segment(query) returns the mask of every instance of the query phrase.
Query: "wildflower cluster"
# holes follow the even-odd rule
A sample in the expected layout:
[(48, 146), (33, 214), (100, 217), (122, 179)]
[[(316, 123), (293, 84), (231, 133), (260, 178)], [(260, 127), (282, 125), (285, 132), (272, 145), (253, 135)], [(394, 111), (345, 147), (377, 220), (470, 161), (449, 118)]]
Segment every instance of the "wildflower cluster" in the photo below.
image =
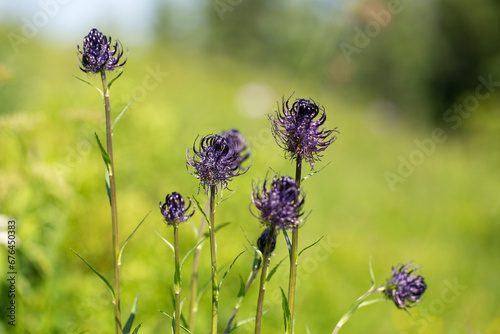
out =
[[(242, 279), (237, 302), (224, 333), (229, 333), (235, 328), (232, 324), (247, 292), (260, 271), (260, 284), (255, 321), (255, 334), (261, 334), (264, 299), (266, 286), (276, 269), (269, 271), (272, 253), (275, 249), (279, 232), (293, 231), (291, 240), (286, 236), (289, 248), (290, 268), (288, 295), (283, 294), (283, 303), (285, 318), (285, 330), (287, 334), (293, 332), (295, 294), (299, 254), (298, 247), (298, 236), (299, 226), (303, 222), (305, 197), (301, 189), (301, 163), (303, 159), (314, 169), (314, 163), (320, 160), (322, 154), (336, 139), (337, 128), (328, 130), (323, 128), (326, 121), (325, 109), (312, 100), (298, 99), (290, 105), (290, 101), (283, 98), (281, 111), (275, 111), (274, 116), (269, 116), (271, 123), (271, 131), (277, 143), (285, 152), (286, 157), (296, 160), (296, 177), (274, 175), (264, 180), (262, 186), (254, 185), (250, 199), (258, 212), (251, 212), (265, 228), (256, 243), (255, 257), (251, 273), (245, 285)], [(186, 153), (186, 167), (189, 173), (199, 179), (198, 193), (201, 185), (209, 196), (206, 208), (208, 214), (199, 206), (204, 218), (198, 231), (198, 239), (195, 245), (188, 253), (199, 251), (205, 238), (209, 239), (212, 292), (211, 334), (219, 333), (218, 321), (220, 286), (227, 273), (219, 280), (217, 266), (217, 251), (215, 235), (217, 228), (215, 220), (216, 204), (215, 198), (218, 190), (228, 189), (229, 183), (235, 177), (243, 174), (249, 169), (242, 164), (250, 157), (251, 151), (247, 142), (238, 130), (233, 129), (217, 134), (211, 134), (194, 140), (192, 156), (189, 149)], [(123, 328), (121, 320), (120, 297), (120, 264), (121, 250), (118, 237), (118, 225), (112, 144), (111, 110), (105, 71), (114, 71), (124, 65), (128, 58), (123, 59), (123, 48), (120, 42), (114, 41), (94, 28), (83, 40), (83, 50), (78, 46), (80, 69), (87, 73), (100, 73), (103, 86), (107, 131), (107, 152), (97, 137), (98, 143), (108, 171), (110, 204), (112, 209), (113, 263), (114, 282), (112, 287), (106, 280), (112, 292), (115, 311), (115, 330), (117, 334), (129, 331), (135, 316), (134, 310)], [(345, 322), (370, 297), (376, 293), (382, 293), (400, 309), (408, 310), (420, 302), (427, 287), (423, 277), (417, 274), (417, 267), (408, 263), (392, 267), (392, 277), (382, 286), (373, 286), (354, 303), (335, 328), (333, 334), (338, 333)], [(180, 262), (180, 250), (179, 233), (180, 225), (194, 215), (195, 211), (191, 198), (187, 197), (188, 203), (179, 192), (170, 192), (163, 203), (159, 201), (159, 209), (168, 227), (173, 225), (173, 245), (164, 239), (173, 249), (175, 266), (173, 292), (174, 300), (173, 333), (180, 334), (181, 324), (181, 292), (182, 266), (187, 256)], [(197, 308), (197, 297), (198, 257), (194, 256), (191, 287), (191, 299), (187, 332), (194, 332), (194, 318)], [(204, 233), (205, 225), (209, 225), (209, 231)], [(137, 325), (135, 334), (141, 325)]]

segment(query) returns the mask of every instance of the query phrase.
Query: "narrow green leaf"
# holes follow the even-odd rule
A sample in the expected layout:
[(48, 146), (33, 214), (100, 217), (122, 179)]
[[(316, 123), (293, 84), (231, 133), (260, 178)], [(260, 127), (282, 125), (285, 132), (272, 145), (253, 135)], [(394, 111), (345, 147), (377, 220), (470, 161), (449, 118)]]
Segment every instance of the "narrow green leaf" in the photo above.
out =
[(207, 236), (204, 236), (187, 252), (181, 261), (180, 266), (182, 270), (184, 264), (188, 258), (191, 254), (192, 253), (196, 250), (196, 248), (207, 240)]
[(387, 299), (372, 299), (374, 300), (365, 301), (361, 303), (358, 307), (359, 308), (373, 304), (379, 302), (387, 301)]
[(284, 257), (279, 263), (270, 270), (267, 276), (266, 281), (267, 282), (269, 282), (272, 277), (276, 272), (278, 268), (281, 264), (287, 257)]
[(109, 174), (111, 171), (111, 162), (109, 156), (107, 152), (101, 143), (101, 142), (97, 134), (98, 133), (94, 133), (96, 140), (100, 149), (103, 160), (105, 164), (106, 169), (108, 172)]
[(104, 282), (110, 291), (112, 295), (113, 301), (115, 301), (115, 294), (114, 290), (112, 286), (106, 278), (102, 275), (89, 263), (84, 259), (81, 255), (71, 248), (70, 249), (91, 269), (103, 282)]
[(289, 257), (292, 258), (291, 242), (287, 233), (285, 229), (283, 229), (283, 232), (286, 242), (289, 253)]
[(111, 171), (111, 162), (109, 156), (107, 152), (102, 145), (96, 132), (95, 134), (94, 132), (96, 140), (100, 149), (103, 160), (105, 165), (106, 171), (105, 179), (109, 203), (111, 204), (110, 182), (109, 175), (110, 177)]
[(320, 169), (316, 171), (314, 171), (307, 175), (302, 178), (301, 181), (304, 181), (316, 174), (318, 173), (328, 166), (331, 162), (330, 160), (330, 162)]
[(255, 244), (250, 241), (245, 233), (243, 229), (242, 230), (243, 234), (247, 241), (252, 247), (255, 251), (258, 258), (257, 260), (262, 260), (263, 255), (262, 253)]
[(112, 84), (123, 74), (123, 71), (122, 71), (120, 72), (119, 73), (119, 74), (109, 82), (107, 88), (108, 86), (108, 90), (110, 89)]
[[(172, 316), (165, 312), (161, 310), (157, 310), (168, 317), (173, 321), (174, 319)], [(180, 323), (180, 328), (182, 329), (189, 334), (192, 334), (192, 332), (190, 331), (185, 327), (181, 324)]]
[(372, 285), (372, 288), (375, 287), (375, 279), (373, 270), (372, 265), (372, 257), (370, 254), (369, 261), (369, 269), (370, 277)]
[(167, 240), (153, 227), (154, 230), (157, 235), (169, 246), (173, 254), (175, 254), (175, 250), (173, 245)]
[(135, 96), (124, 108), (118, 116), (117, 116), (112, 125), (112, 131), (118, 122), (123, 116), (125, 112), (135, 99)]
[(203, 288), (199, 289), (198, 295), (196, 299), (196, 305), (198, 305), (204, 292), (205, 292), (210, 285), (211, 283), (211, 279), (212, 278), (208, 279), (202, 287)]
[[(257, 318), (254, 316), (240, 321), (239, 321), (233, 325), (229, 332), (230, 333), (234, 330), (246, 324), (255, 320)], [(264, 309), (263, 315), (267, 314), (268, 313), (270, 309), (266, 309), (265, 311)]]
[(240, 288), (237, 296), (238, 298), (239, 299), (245, 297), (246, 293), (246, 286), (244, 281), (241, 275), (241, 274), (239, 275), (240, 281)]
[(216, 207), (217, 206), (228, 199), (234, 195), (237, 189), (236, 187), (231, 193), (230, 195), (226, 197), (221, 199), (221, 200), (216, 203)]
[(199, 210), (202, 214), (205, 219), (205, 221), (206, 221), (208, 225), (209, 223), (209, 219), (201, 206), (198, 200), (197, 200), (195, 196), (192, 196), (192, 197), (194, 200)]
[(118, 265), (121, 265), (121, 260), (124, 249), (128, 242), (132, 237), (145, 220), (147, 217), (151, 212), (151, 210), (141, 221), (131, 234), (128, 237), (124, 242), (119, 251), (118, 260)]
[(322, 237), (317, 240), (317, 241), (302, 249), (298, 254), (299, 258), (301, 254), (306, 250), (312, 247), (318, 243), (322, 240), (323, 236)]
[(132, 334), (138, 334), (139, 330), (142, 325), (142, 323), (138, 325), (134, 330)]
[(89, 85), (97, 90), (101, 95), (103, 97), (104, 95), (101, 89), (87, 81), (76, 76), (73, 76), (77, 79)]
[(138, 292), (135, 298), (131, 311), (131, 313), (124, 327), (123, 328), (123, 334), (129, 334), (132, 328), (133, 323), (135, 319), (136, 313), (137, 315), (138, 303), (139, 295), (140, 293)]
[(231, 264), (225, 272), (219, 282), (219, 284), (218, 288), (220, 289), (225, 278), (229, 272), (230, 271), (237, 260), (244, 252), (243, 250), (242, 252), (238, 254)]
[(284, 321), (285, 332), (288, 334), (291, 328), (291, 316), (288, 303), (287, 298), (282, 288), (280, 288), (282, 295), (282, 306)]
[(180, 305), (181, 315), (181, 321), (183, 325), (187, 327), (188, 325), (187, 319), (186, 321), (184, 314), (183, 316), (182, 311), (185, 301), (186, 301), (186, 297), (184, 297), (181, 301)]
[[(214, 232), (215, 233), (216, 233), (227, 226), (228, 226), (232, 223), (228, 222), (224, 222), (226, 223), (219, 224), (215, 227)], [(208, 231), (207, 234), (208, 236)]]

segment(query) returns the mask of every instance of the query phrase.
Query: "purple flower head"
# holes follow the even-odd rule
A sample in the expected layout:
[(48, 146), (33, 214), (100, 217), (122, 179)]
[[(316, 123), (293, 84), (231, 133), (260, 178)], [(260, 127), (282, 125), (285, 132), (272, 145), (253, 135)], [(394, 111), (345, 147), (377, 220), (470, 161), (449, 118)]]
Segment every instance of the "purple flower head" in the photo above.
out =
[[(336, 136), (331, 134), (338, 132), (336, 129), (330, 130), (325, 130), (321, 128), (326, 120), (326, 114), (324, 108), (320, 108), (314, 101), (305, 99), (297, 99), (290, 108), (289, 105), (289, 98), (286, 102), (283, 97), (282, 106), (282, 112), (276, 111), (274, 116), (269, 116), (271, 123), (272, 133), (278, 145), (285, 150), (285, 156), (295, 159), (305, 159), (314, 169), (314, 162), (319, 161), (320, 155), (326, 148), (336, 140)], [(318, 115), (320, 117), (315, 120)]]
[(220, 134), (221, 137), (225, 138), (232, 150), (237, 154), (238, 158), (235, 162), (235, 164), (240, 170), (242, 169), (241, 165), (245, 160), (249, 158), (251, 151), (245, 139), (237, 129), (230, 129), (232, 130), (225, 131)]
[(174, 192), (167, 195), (164, 204), (160, 203), (160, 208), (161, 212), (165, 219), (167, 226), (175, 222), (184, 222), (194, 214), (195, 209), (193, 206), (193, 210), (190, 214), (186, 214), (191, 206), (191, 200), (189, 197), (189, 204), (186, 208), (185, 202), (182, 196), (178, 192)]
[(97, 73), (105, 71), (112, 71), (122, 66), (126, 63), (127, 59), (120, 63), (120, 59), (123, 55), (123, 48), (120, 42), (116, 41), (112, 45), (112, 38), (104, 36), (101, 32), (94, 28), (90, 32), (83, 40), (83, 52), (78, 45), (77, 47), (81, 57), (79, 60), (79, 65), (81, 70), (87, 73)]
[(283, 229), (293, 229), (298, 228), (299, 223), (303, 220), (299, 219), (303, 214), (301, 211), (305, 200), (301, 197), (299, 188), (291, 177), (287, 176), (283, 176), (278, 178), (275, 175), (268, 190), (268, 180), (264, 181), (262, 188), (258, 188), (254, 187), (252, 194), (252, 201), (255, 206), (260, 212), (257, 217), (264, 225), (273, 226), (278, 230)]
[(195, 170), (191, 172), (188, 166), (188, 171), (194, 176), (199, 178), (207, 194), (210, 186), (216, 186), (216, 191), (219, 184), (224, 188), (229, 190), (228, 183), (234, 177), (242, 174), (246, 171), (241, 172), (238, 162), (240, 158), (238, 154), (233, 150), (226, 139), (218, 135), (207, 135), (200, 140), (199, 149), (196, 149), (196, 139), (193, 148), (194, 155), (191, 157), (188, 150), (186, 164)]
[(419, 268), (409, 263), (402, 265), (398, 265), (395, 269), (393, 266), (392, 270), (393, 274), (391, 278), (387, 280), (384, 292), (387, 298), (392, 299), (396, 306), (401, 309), (411, 308), (421, 301), (423, 295), (427, 287), (422, 276), (413, 274)]
[[(266, 228), (262, 233), (260, 237), (258, 238), (257, 243), (257, 248), (263, 253), (264, 253), (264, 249), (267, 242), (268, 237), (270, 229), (268, 228)], [(277, 236), (278, 235), (274, 234), (271, 243), (271, 247), (270, 252), (271, 254), (274, 250), (276, 245)]]

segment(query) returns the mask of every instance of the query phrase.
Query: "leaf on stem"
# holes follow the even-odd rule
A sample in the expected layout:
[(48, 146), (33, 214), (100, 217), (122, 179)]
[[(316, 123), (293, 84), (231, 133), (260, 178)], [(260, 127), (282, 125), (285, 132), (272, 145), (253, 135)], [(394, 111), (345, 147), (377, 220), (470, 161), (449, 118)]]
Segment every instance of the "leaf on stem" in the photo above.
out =
[[(131, 311), (131, 313), (123, 329), (123, 334), (129, 334), (132, 328), (133, 322), (137, 313), (138, 303), (139, 295), (140, 293), (138, 292), (135, 298)], [(134, 331), (134, 332), (139, 329), (137, 327)]]
[(285, 332), (288, 333), (290, 332), (291, 326), (291, 315), (290, 313), (288, 301), (286, 296), (282, 288), (280, 288), (282, 295), (282, 306), (284, 321)]
[(180, 266), (181, 270), (183, 266), (191, 253), (193, 253), (199, 245), (203, 244), (207, 239), (207, 236), (204, 235), (185, 255), (181, 261), (180, 264)]
[(325, 165), (325, 166), (318, 170), (314, 171), (313, 171), (309, 174), (305, 175), (307, 176), (302, 177), (301, 181), (304, 181), (318, 173), (328, 166), (331, 162), (330, 160), (330, 162)]
[(225, 278), (229, 272), (230, 271), (237, 260), (245, 251), (242, 251), (242, 252), (238, 254), (231, 264), (225, 272), (219, 282), (218, 288), (220, 291), (220, 289)]
[(192, 196), (192, 197), (194, 200), (199, 210), (202, 214), (205, 219), (205, 221), (206, 221), (208, 225), (210, 221), (200, 204), (198, 200), (197, 200), (195, 196)]
[(106, 177), (105, 177), (108, 196), (109, 202), (111, 206), (111, 204), (110, 182), (109, 177), (111, 173), (111, 162), (109, 156), (107, 152), (102, 145), (97, 134), (98, 133), (94, 133), (98, 145), (105, 165), (106, 171)]
[(175, 255), (175, 250), (173, 245), (167, 240), (153, 227), (154, 230), (157, 235), (168, 245), (171, 250), (173, 255)]
[(312, 247), (318, 243), (322, 240), (323, 236), (321, 237), (316, 241), (308, 246), (307, 246), (301, 250), (298, 254), (299, 257), (305, 250), (306, 250)]
[(123, 71), (119, 72), (119, 74), (109, 82), (107, 86), (108, 90), (110, 89), (112, 84), (123, 74)]
[(131, 234), (128, 237), (124, 242), (119, 251), (118, 258), (118, 265), (121, 265), (121, 260), (124, 249), (128, 242), (132, 237), (145, 220), (147, 217), (151, 212), (151, 210), (141, 221)]
[(246, 286), (244, 281), (240, 273), (239, 278), (240, 276), (240, 288), (238, 293), (237, 298), (240, 299), (244, 298), (246, 294)]
[(106, 278), (102, 275), (89, 263), (84, 259), (81, 255), (71, 248), (70, 247), (71, 251), (72, 251), (83, 261), (106, 285), (112, 294), (113, 302), (115, 302), (115, 294), (114, 290), (112, 286)]
[(267, 276), (266, 281), (267, 282), (269, 282), (272, 277), (276, 272), (278, 268), (281, 264), (286, 258), (285, 256), (276, 266), (271, 269), (271, 272), (270, 270)]
[[(181, 324), (180, 323), (180, 328), (182, 329), (189, 334), (192, 334), (192, 332), (190, 331), (185, 327)], [(167, 313), (161, 310), (157, 310), (168, 317), (173, 321), (173, 317)]]
[(118, 116), (117, 116), (112, 125), (112, 131), (118, 122), (123, 116), (125, 112), (135, 99), (135, 96), (124, 108)]
[(138, 334), (139, 330), (142, 325), (142, 323), (138, 325), (134, 330), (132, 334)]
[(283, 228), (283, 234), (285, 238), (287, 246), (289, 253), (289, 257), (292, 258), (292, 251), (291, 242), (288, 235), (285, 228), (284, 230)]
[(104, 95), (101, 89), (87, 81), (76, 76), (73, 76), (77, 79), (89, 85), (94, 88), (100, 93), (103, 98), (104, 96)]
[(370, 254), (369, 261), (369, 269), (370, 277), (372, 285), (372, 288), (376, 287), (375, 286), (375, 279), (373, 270), (372, 265), (372, 257)]

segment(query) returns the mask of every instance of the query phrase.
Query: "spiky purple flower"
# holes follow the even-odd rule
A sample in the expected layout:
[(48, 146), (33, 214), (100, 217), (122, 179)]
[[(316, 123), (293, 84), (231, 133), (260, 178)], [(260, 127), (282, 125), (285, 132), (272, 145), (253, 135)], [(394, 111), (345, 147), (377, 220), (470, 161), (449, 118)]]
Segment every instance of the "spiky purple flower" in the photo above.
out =
[(387, 298), (392, 299), (396, 306), (401, 309), (411, 308), (421, 301), (423, 295), (427, 287), (422, 276), (413, 273), (419, 268), (409, 263), (406, 264), (400, 264), (396, 267), (391, 268), (393, 273), (391, 278), (387, 280), (386, 287), (384, 291), (383, 291)]
[(194, 169), (193, 173), (188, 169), (191, 174), (199, 179), (204, 188), (207, 193), (211, 186), (216, 186), (216, 192), (218, 185), (229, 190), (228, 183), (234, 177), (242, 174), (246, 171), (240, 171), (238, 162), (240, 158), (238, 154), (233, 150), (226, 139), (218, 135), (207, 135), (200, 140), (198, 151), (196, 148), (196, 139), (193, 145), (194, 154), (192, 158), (187, 150), (187, 160), (186, 164)]
[(264, 181), (262, 188), (258, 188), (254, 187), (252, 194), (252, 201), (255, 206), (260, 212), (257, 217), (264, 225), (273, 226), (278, 230), (283, 229), (293, 229), (298, 228), (299, 223), (303, 220), (299, 218), (304, 214), (301, 212), (304, 202), (304, 198), (301, 198), (300, 189), (292, 178), (288, 176), (284, 176), (277, 178), (275, 175), (268, 190), (268, 180)]
[(177, 192), (166, 195), (165, 203), (159, 203), (161, 212), (165, 219), (167, 226), (175, 222), (184, 222), (194, 214), (195, 210), (193, 206), (193, 210), (189, 215), (187, 212), (191, 206), (191, 200), (192, 199), (188, 198), (189, 204), (186, 208), (185, 202), (182, 196)]
[[(305, 99), (298, 99), (289, 107), (289, 99), (285, 101), (283, 97), (282, 106), (282, 112), (276, 111), (274, 117), (269, 115), (271, 125), (272, 133), (278, 145), (285, 150), (285, 156), (294, 159), (306, 160), (313, 169), (315, 161), (319, 161), (320, 155), (326, 148), (336, 140), (336, 136), (332, 134), (337, 132), (336, 128), (332, 130), (325, 130), (321, 128), (326, 120), (326, 114), (324, 108), (320, 108), (314, 101)], [(319, 114), (319, 119), (315, 119)]]
[(249, 158), (251, 151), (245, 139), (241, 133), (236, 129), (230, 129), (232, 130), (225, 131), (220, 134), (221, 137), (225, 138), (231, 148), (238, 156), (238, 158), (235, 163), (239, 169), (243, 169), (241, 165), (245, 160)]
[(78, 58), (79, 62), (79, 66), (81, 70), (87, 73), (97, 73), (105, 71), (112, 71), (122, 66), (126, 63), (127, 59), (120, 63), (120, 59), (123, 55), (123, 48), (120, 42), (116, 41), (112, 45), (112, 38), (104, 36), (101, 32), (94, 28), (89, 33), (83, 40), (83, 51), (78, 44), (77, 48), (82, 58)]
[[(262, 233), (260, 237), (258, 238), (257, 243), (257, 248), (263, 253), (264, 253), (264, 249), (269, 235), (270, 229), (268, 228), (266, 228)], [(274, 251), (276, 244), (277, 239), (277, 235), (275, 233), (271, 241), (270, 253), (272, 253)]]

